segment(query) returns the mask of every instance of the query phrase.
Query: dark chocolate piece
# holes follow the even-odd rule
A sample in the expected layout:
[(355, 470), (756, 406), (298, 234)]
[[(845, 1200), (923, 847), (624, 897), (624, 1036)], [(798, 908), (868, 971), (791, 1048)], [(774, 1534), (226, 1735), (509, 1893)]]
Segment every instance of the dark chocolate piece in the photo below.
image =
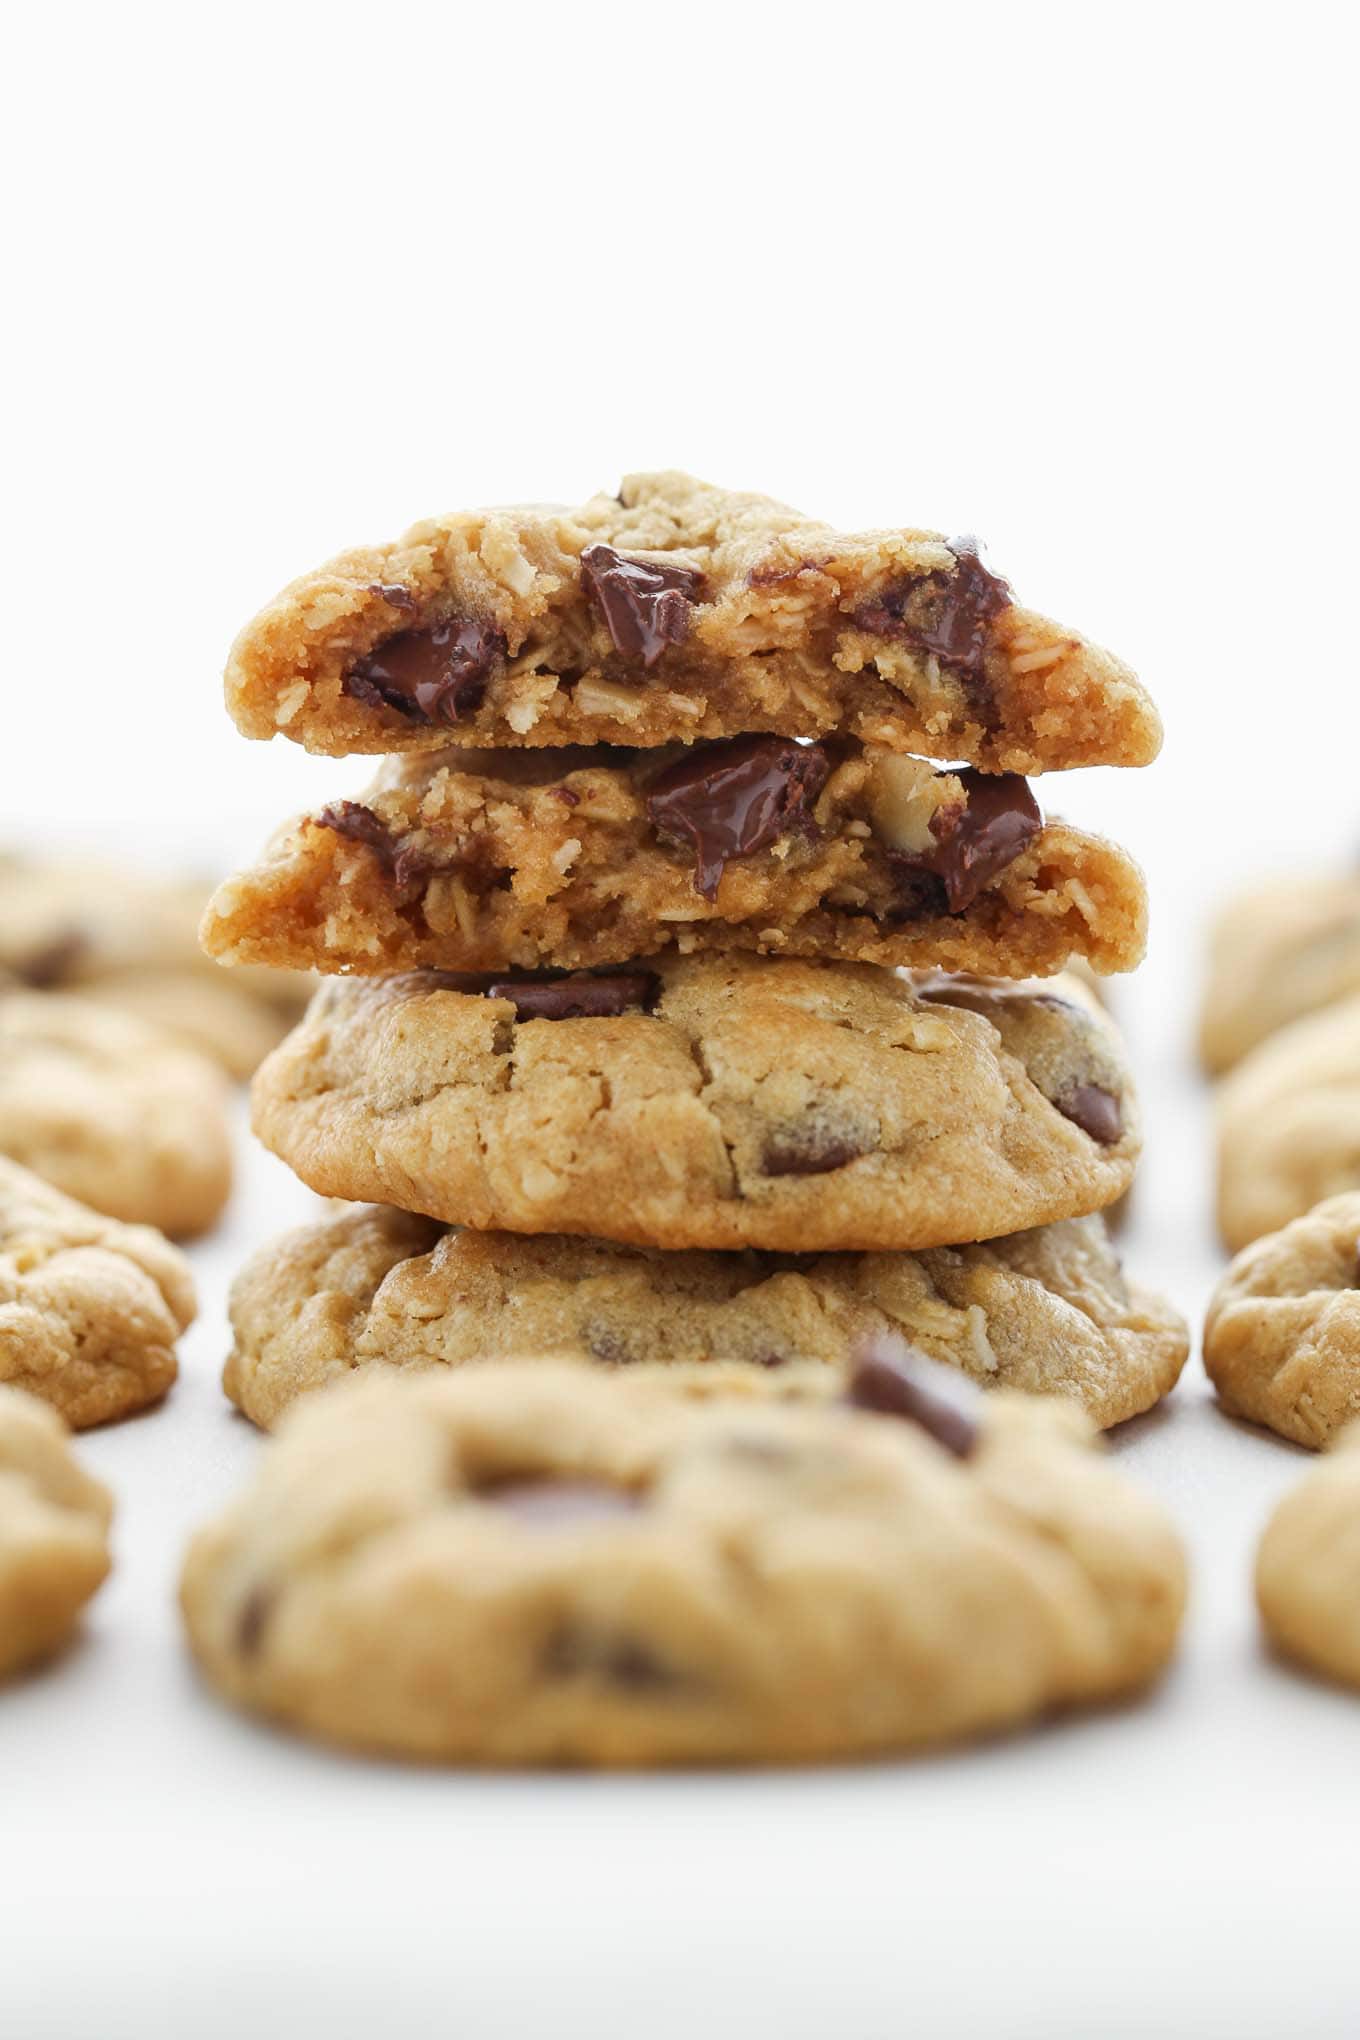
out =
[(506, 638), (491, 623), (474, 618), (454, 616), (431, 627), (399, 632), (356, 661), (343, 678), (345, 693), (372, 706), (387, 706), (414, 722), (453, 724), (480, 705), (493, 672), (506, 653)]
[(963, 1375), (935, 1361), (895, 1334), (882, 1334), (869, 1339), (857, 1350), (845, 1399), (856, 1408), (913, 1421), (946, 1450), (960, 1458), (968, 1458), (979, 1443), (980, 1429), (974, 1415), (980, 1394)]
[(650, 1010), (659, 992), (659, 978), (651, 971), (634, 971), (595, 976), (581, 975), (542, 979), (530, 976), (500, 978), (488, 985), (486, 996), (508, 1000), (515, 1006), (517, 1020), (615, 1017), (634, 1009)]
[(414, 612), (417, 607), (416, 599), (412, 592), (401, 584), (385, 584), (379, 583), (368, 585), (368, 593), (380, 598), (391, 607), (407, 612)]
[(583, 1478), (544, 1477), (508, 1481), (477, 1489), (477, 1497), (509, 1512), (528, 1526), (550, 1530), (583, 1522), (634, 1513), (642, 1506), (642, 1497), (634, 1491)]
[(649, 670), (668, 646), (683, 642), (689, 632), (692, 604), (702, 585), (702, 576), (696, 569), (629, 557), (604, 544), (595, 544), (581, 554), (582, 576), (588, 595), (602, 618), (616, 652), (629, 661), (639, 661)]
[(793, 1127), (782, 1129), (770, 1136), (761, 1152), (761, 1172), (770, 1177), (819, 1175), (842, 1168), (868, 1151), (864, 1145), (852, 1138), (813, 1125), (805, 1128)]
[(1118, 1097), (1102, 1086), (1091, 1084), (1077, 1084), (1053, 1101), (1058, 1111), (1099, 1144), (1107, 1146), (1117, 1144), (1123, 1136), (1122, 1108)]
[(40, 948), (29, 952), (14, 965), (15, 972), (23, 985), (36, 990), (49, 990), (65, 982), (89, 947), (89, 939), (80, 929), (70, 929), (55, 936)]
[(360, 802), (342, 801), (328, 806), (316, 816), (316, 823), (350, 840), (358, 841), (373, 849), (390, 871), (395, 884), (401, 887), (429, 876), (438, 867), (423, 850), (413, 844), (403, 843), (381, 816)]
[(894, 863), (904, 870), (915, 869), (932, 874), (941, 881), (949, 913), (960, 914), (973, 904), (981, 891), (1019, 856), (1042, 828), (1042, 815), (1026, 780), (1018, 774), (987, 775), (968, 767), (955, 774), (964, 789), (965, 801), (938, 807), (929, 825), (937, 847), (923, 853), (892, 853)]
[(981, 564), (976, 538), (962, 537), (948, 542), (957, 563), (954, 573), (935, 572), (908, 576), (889, 586), (857, 612), (854, 620), (862, 628), (880, 635), (898, 636), (975, 682), (985, 679), (985, 657), (991, 621), (1014, 602), (1009, 585)]
[(653, 781), (647, 803), (649, 817), (660, 833), (690, 842), (695, 852), (695, 888), (710, 901), (715, 898), (727, 861), (762, 850), (793, 829), (812, 827), (810, 813), (831, 769), (824, 748), (766, 734), (697, 746)]

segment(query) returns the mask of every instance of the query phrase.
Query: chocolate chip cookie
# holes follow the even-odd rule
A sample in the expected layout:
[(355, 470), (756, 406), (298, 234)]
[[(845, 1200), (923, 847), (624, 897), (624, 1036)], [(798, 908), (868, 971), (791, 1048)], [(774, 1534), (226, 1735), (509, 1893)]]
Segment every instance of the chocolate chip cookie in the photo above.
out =
[(1360, 992), (1360, 874), (1345, 874), (1331, 878), (1301, 877), (1258, 886), (1231, 903), (1218, 920), (1211, 939), (1209, 971), (1200, 1018), (1200, 1053), (1206, 1069), (1214, 1075), (1228, 1070), (1263, 1041), (1289, 1023)]
[(1278, 1650), (1321, 1675), (1351, 1686), (1360, 1686), (1360, 1425), (1352, 1424), (1343, 1431), (1333, 1448), (1280, 1503), (1267, 1526), (1258, 1551), (1256, 1571), (1257, 1600), (1267, 1635)]
[(1224, 1241), (1234, 1252), (1267, 1233), (1275, 1232), (1323, 1200), (1360, 1186), (1360, 995), (1285, 1026), (1248, 1055), (1220, 1086), (1216, 1103), (1218, 1220)]
[(0, 1679), (49, 1655), (70, 1635), (82, 1610), (109, 1571), (108, 1531), (113, 1501), (103, 1486), (82, 1470), (70, 1451), (64, 1426), (52, 1411), (30, 1397), (0, 1385)]
[(907, 1254), (792, 1255), (668, 1253), (579, 1238), (454, 1230), (389, 1208), (360, 1206), (262, 1248), (237, 1279), (230, 1299), (234, 1344), (223, 1380), (229, 1396), (256, 1422), (269, 1427), (297, 1396), (358, 1371), (418, 1370), (533, 1356), (623, 1367), (697, 1368), (726, 1390), (743, 1369), (778, 1370), (799, 1394), (837, 1393), (851, 1350), (866, 1336), (895, 1330), (936, 1361), (951, 1363), (984, 1386), (1071, 1396), (1102, 1426), (1146, 1410), (1175, 1384), (1189, 1347), (1185, 1323), (1166, 1303), (1126, 1281), (1099, 1216), (1068, 1221), (980, 1245)]
[(535, 506), (466, 513), (420, 523), (394, 544), (352, 550), (289, 586), (237, 639), (226, 673), (227, 706), (247, 737), (285, 735), (323, 754), (438, 749), (456, 733), (462, 746), (653, 745), (766, 733), (814, 739), (836, 729), (873, 743), (1004, 773), (1150, 761), (1161, 744), (1158, 716), (1132, 673), (1109, 654), (1017, 604), (1008, 585), (983, 564), (975, 541), (910, 530), (845, 535), (761, 496), (713, 488), (680, 473), (639, 474), (579, 509)]
[(1102, 1208), (1127, 1186), (1140, 1145), (1135, 1100), (1116, 1034), (1073, 981), (1055, 990), (937, 977), (918, 985), (873, 967), (729, 956), (669, 960), (613, 976), (495, 981), (481, 993), (434, 974), (328, 982), (300, 1026), (258, 1072), (253, 1094), (255, 1131), (314, 1190), (348, 1200), (386, 1203), (479, 1229), (582, 1234), (665, 1248), (910, 1249), (987, 1238)]
[(1216, 1288), (1207, 1316), (1204, 1337), (1204, 1365), (1226, 1408), (1301, 1444), (1321, 1448), (1346, 1422), (1360, 1415), (1360, 1190), (1331, 1198), (1277, 1232), (1258, 1239), (1239, 1254)]
[(0, 1380), (27, 1390), (54, 1406), (75, 1429), (127, 1416), (161, 1399), (177, 1375), (175, 1342), (195, 1316), (193, 1278), (184, 1257), (151, 1227), (123, 1225), (84, 1207), (29, 1172), (0, 1157)]
[(230, 1190), (231, 1161), (224, 1080), (216, 1067), (152, 1026), (84, 999), (32, 992), (0, 995), (0, 1155), (6, 1155), (97, 1210), (132, 1223), (145, 1223), (180, 1237), (203, 1232), (218, 1218)]
[(299, 1404), (266, 1452), (254, 1487), (192, 1543), (181, 1592), (192, 1647), (208, 1676), (230, 1699), (324, 1739), (371, 1750), (470, 1763), (631, 1765), (832, 1758), (950, 1741), (1141, 1688), (1171, 1653), (1185, 1593), (1180, 1546), (1162, 1514), (1088, 1451), (1084, 1421), (1068, 1406), (1003, 1395), (963, 1403), (959, 1376), (892, 1350), (866, 1355), (844, 1406), (691, 1400), (666, 1391), (659, 1373), (616, 1380), (546, 1363), (349, 1384)]
[(429, 967), (460, 971), (613, 965), (667, 950), (743, 949), (1022, 976), (1055, 972), (1075, 953), (1112, 972), (1136, 965), (1145, 944), (1145, 893), (1136, 865), (1113, 846), (1043, 817), (1023, 777), (939, 770), (911, 756), (845, 740), (807, 745), (769, 734), (679, 748), (437, 753), (393, 760), (363, 800), (326, 807), (277, 839), (264, 863), (221, 887), (204, 922), (205, 947), (225, 959), (372, 974)]

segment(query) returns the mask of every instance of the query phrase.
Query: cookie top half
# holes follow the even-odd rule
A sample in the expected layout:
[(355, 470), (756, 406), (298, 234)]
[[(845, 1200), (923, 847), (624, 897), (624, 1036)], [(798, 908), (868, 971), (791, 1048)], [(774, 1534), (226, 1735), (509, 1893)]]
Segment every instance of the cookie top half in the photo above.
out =
[(913, 982), (873, 967), (727, 956), (663, 961), (627, 975), (469, 988), (433, 975), (329, 982), (303, 1022), (258, 1073), (253, 1094), (255, 1130), (313, 1189), (348, 1200), (385, 1203), (477, 1229), (587, 1234), (661, 1248), (910, 1249), (987, 1238), (1102, 1208), (1126, 1189), (1140, 1145), (1136, 1103), (1116, 1033), (1077, 984), (1053, 990), (944, 978)]
[(1103, 763), (1141, 766), (1157, 754), (1161, 728), (1149, 698), (1126, 666), (1077, 635), (1016, 604), (1008, 585), (981, 563), (976, 542), (913, 529), (844, 534), (762, 496), (713, 487), (676, 472), (635, 475), (577, 510), (538, 506), (469, 512), (426, 521), (392, 544), (354, 549), (293, 583), (239, 635), (226, 670), (226, 703), (244, 735), (266, 739), (278, 732), (327, 755), (437, 748), (456, 736), (466, 746), (650, 745), (766, 732), (811, 739), (836, 729), (897, 749), (1019, 773)]
[(302, 1402), (267, 1449), (255, 1484), (192, 1544), (181, 1591), (191, 1642), (208, 1675), (232, 1700), (339, 1743), (430, 1758), (506, 1764), (801, 1760), (914, 1747), (1014, 1724), (1049, 1708), (1132, 1690), (1154, 1675), (1171, 1651), (1184, 1595), (1181, 1551), (1165, 1517), (1091, 1454), (1077, 1413), (1028, 1399), (988, 1398), (976, 1414), (922, 1374), (874, 1362), (855, 1381), (862, 1407), (808, 1407), (680, 1398), (655, 1384), (545, 1365), (352, 1384)]

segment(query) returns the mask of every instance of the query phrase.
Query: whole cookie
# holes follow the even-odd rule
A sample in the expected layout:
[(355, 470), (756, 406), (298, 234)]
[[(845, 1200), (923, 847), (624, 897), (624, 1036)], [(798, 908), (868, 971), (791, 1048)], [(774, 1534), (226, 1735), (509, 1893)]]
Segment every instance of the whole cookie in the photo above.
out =
[(1211, 936), (1209, 969), (1200, 1018), (1200, 1054), (1206, 1069), (1214, 1075), (1230, 1069), (1262, 1042), (1287, 1024), (1360, 991), (1360, 873), (1330, 877), (1300, 876), (1255, 887), (1232, 902), (1221, 914)]
[(1140, 1687), (1164, 1665), (1184, 1599), (1181, 1551), (1163, 1515), (1086, 1450), (1083, 1421), (1063, 1405), (993, 1396), (974, 1415), (922, 1373), (879, 1359), (858, 1375), (852, 1393), (871, 1408), (687, 1400), (635, 1375), (619, 1380), (545, 1364), (349, 1384), (299, 1404), (266, 1452), (255, 1485), (191, 1544), (181, 1594), (192, 1646), (209, 1677), (230, 1699), (330, 1741), (414, 1756), (483, 1763), (643, 1764), (823, 1758), (908, 1748), (976, 1734)]
[(1260, 1238), (1240, 1253), (1216, 1288), (1203, 1332), (1205, 1366), (1225, 1407), (1235, 1414), (1263, 1424), (1300, 1444), (1319, 1448), (1360, 1411), (1360, 1194), (1358, 1190), (1329, 1199), (1276, 1233)]
[(578, 1238), (457, 1231), (386, 1207), (360, 1207), (272, 1242), (240, 1273), (232, 1292), (233, 1351), (224, 1374), (227, 1393), (253, 1420), (269, 1427), (297, 1396), (360, 1371), (415, 1371), (530, 1355), (622, 1366), (696, 1367), (729, 1386), (740, 1369), (771, 1370), (797, 1393), (837, 1393), (853, 1348), (866, 1336), (896, 1330), (933, 1359), (957, 1367), (983, 1385), (1070, 1396), (1100, 1425), (1115, 1423), (1149, 1407), (1174, 1384), (1187, 1353), (1187, 1327), (1169, 1305), (1126, 1282), (1099, 1217), (1072, 1220), (980, 1245), (923, 1252), (802, 1256), (661, 1252)]
[(1342, 1432), (1333, 1448), (1279, 1504), (1262, 1537), (1256, 1565), (1256, 1596), (1267, 1634), (1278, 1649), (1313, 1670), (1348, 1685), (1360, 1686), (1360, 1426), (1352, 1424)]
[(981, 562), (976, 541), (912, 529), (841, 534), (764, 496), (714, 487), (674, 471), (626, 477), (617, 495), (600, 495), (579, 509), (533, 506), (475, 511), (426, 521), (390, 545), (354, 549), (292, 584), (239, 635), (226, 670), (227, 706), (244, 735), (266, 739), (278, 732), (326, 754), (437, 749), (451, 737), (470, 747), (683, 743), (762, 732), (812, 739), (831, 730), (995, 772), (1150, 762), (1161, 742), (1158, 715), (1132, 673), (1111, 655), (1017, 604), (1008, 585)]
[(111, 1216), (186, 1237), (206, 1230), (219, 1215), (231, 1188), (231, 1158), (224, 1083), (218, 1069), (156, 1028), (85, 999), (24, 992), (0, 995), (0, 1153), (35, 1171), (60, 1189)]
[(255, 1130), (316, 1191), (345, 1199), (386, 1203), (479, 1229), (583, 1234), (664, 1248), (909, 1249), (989, 1237), (1102, 1208), (1126, 1188), (1140, 1146), (1135, 1101), (1116, 1035), (1075, 986), (1063, 993), (938, 978), (922, 988), (873, 967), (727, 956), (669, 960), (628, 974), (542, 983), (498, 981), (484, 996), (434, 975), (330, 982), (305, 1020), (259, 1071), (253, 1091)]
[(83, 1472), (70, 1452), (64, 1427), (54, 1412), (16, 1390), (0, 1386), (0, 1678), (51, 1653), (72, 1632), (80, 1612), (110, 1570), (107, 1534), (112, 1515), (112, 1500), (103, 1486)]
[(1360, 999), (1359, 995), (1284, 1027), (1251, 1053), (1220, 1086), (1216, 1103), (1218, 1218), (1223, 1239), (1232, 1251), (1284, 1226), (1325, 1199), (1360, 1186)]
[(80, 1205), (28, 1171), (0, 1157), (0, 1380), (24, 1388), (54, 1406), (75, 1429), (123, 1417), (161, 1399), (177, 1375), (175, 1342), (195, 1316), (192, 1276), (182, 1255), (151, 1227), (122, 1225)]

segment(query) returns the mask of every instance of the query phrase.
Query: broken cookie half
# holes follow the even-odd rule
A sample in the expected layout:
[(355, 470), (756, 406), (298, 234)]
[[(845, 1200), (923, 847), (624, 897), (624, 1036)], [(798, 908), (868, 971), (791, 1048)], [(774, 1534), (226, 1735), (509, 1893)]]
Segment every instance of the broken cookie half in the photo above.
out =
[(839, 729), (874, 744), (972, 764), (994, 773), (1150, 763), (1162, 740), (1157, 712), (1132, 672), (1107, 652), (1018, 604), (1008, 584), (983, 563), (975, 540), (910, 529), (844, 534), (760, 495), (724, 490), (672, 472), (637, 475), (578, 509), (534, 506), (457, 514), (418, 524), (395, 543), (352, 550), (293, 583), (239, 635), (226, 670), (226, 703), (243, 734), (264, 740), (279, 732), (324, 755), (434, 750), (454, 741), (477, 748), (603, 743), (646, 746), (763, 732), (811, 739)]

